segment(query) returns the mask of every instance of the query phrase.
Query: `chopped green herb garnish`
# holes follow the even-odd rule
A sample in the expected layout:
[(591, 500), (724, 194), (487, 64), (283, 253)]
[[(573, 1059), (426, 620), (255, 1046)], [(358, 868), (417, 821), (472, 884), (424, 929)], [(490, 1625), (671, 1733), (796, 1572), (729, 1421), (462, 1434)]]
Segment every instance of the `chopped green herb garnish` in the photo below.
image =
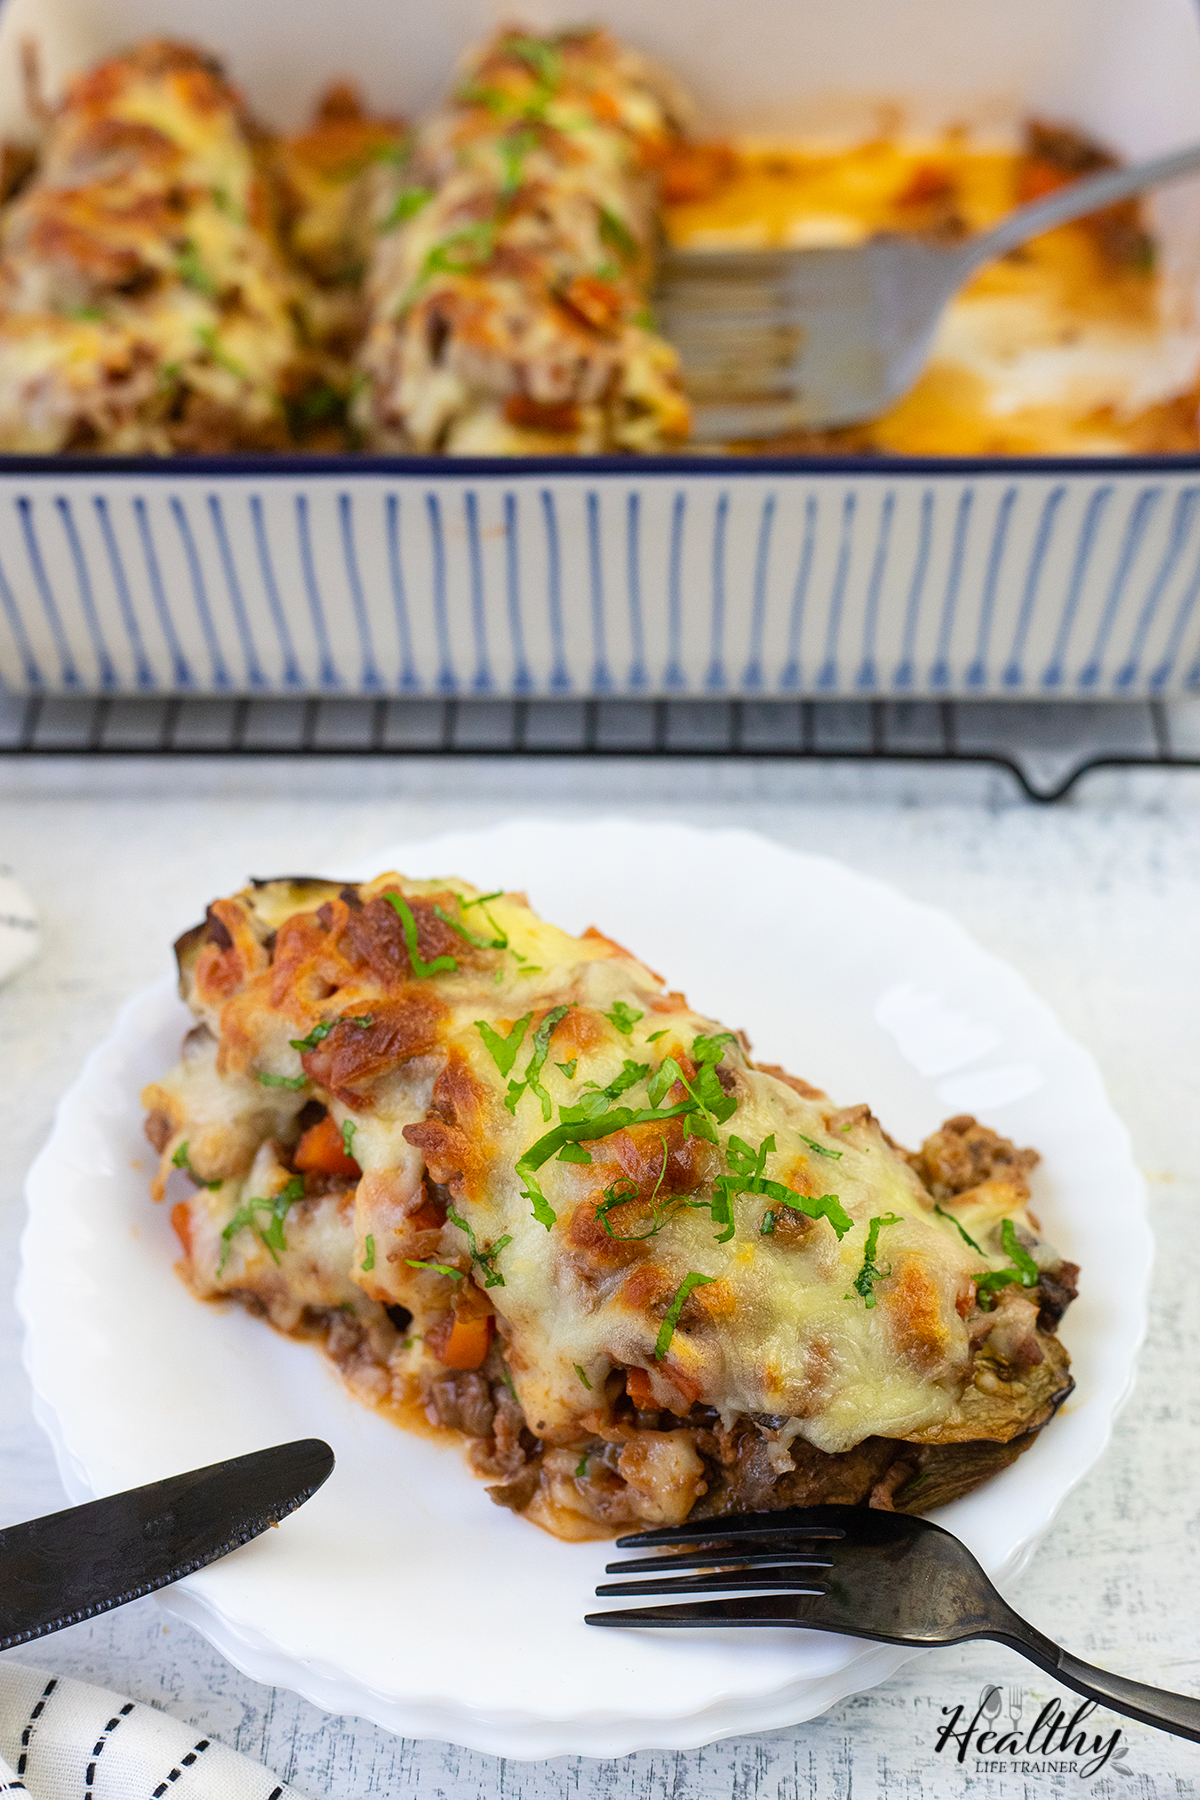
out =
[(364, 1015), (319, 1022), (304, 1039), (289, 1040), (290, 1046), (302, 1053), (315, 1049), (320, 1042), (324, 1040), (337, 1025), (343, 1023), (353, 1024), (361, 1029), (368, 1029), (374, 1022), (374, 1014)]
[(216, 285), (200, 259), (199, 253), (193, 241), (186, 238), (176, 255), (175, 264), (176, 271), (181, 281), (206, 298), (212, 300), (217, 298), (218, 292)]
[(585, 1451), (575, 1469), (575, 1478), (578, 1479), (586, 1475), (588, 1461), (590, 1453)]
[(580, 1381), (587, 1391), (592, 1391), (592, 1384), (588, 1378), (584, 1370), (580, 1364), (576, 1363), (573, 1366)]
[(901, 1216), (893, 1213), (873, 1217), (870, 1221), (864, 1248), (863, 1263), (854, 1279), (853, 1287), (863, 1299), (866, 1309), (873, 1309), (876, 1304), (874, 1283), (890, 1274), (890, 1265), (884, 1270), (875, 1265), (874, 1259), (877, 1253), (879, 1233), (883, 1227), (903, 1222)]
[(456, 1280), (462, 1280), (462, 1272), (449, 1266), (430, 1260), (405, 1259), (407, 1265), (419, 1269), (430, 1270)]
[(567, 1143), (560, 1152), (557, 1161), (580, 1164), (592, 1164), (592, 1155), (577, 1144)]
[[(303, 1177), (292, 1178), (277, 1195), (267, 1198), (252, 1198), (239, 1207), (222, 1232), (222, 1252), (218, 1267), (218, 1274), (223, 1271), (233, 1238), (246, 1229), (254, 1230), (275, 1263), (279, 1264), (279, 1252), (285, 1251), (284, 1221), (291, 1205), (304, 1197), (305, 1187)], [(257, 1216), (264, 1211), (267, 1215), (267, 1226), (260, 1227)]]
[(975, 1278), (978, 1304), (981, 1310), (987, 1312), (994, 1309), (996, 1290), (1018, 1282), (1026, 1288), (1037, 1286), (1040, 1274), (1037, 1264), (1020, 1243), (1011, 1219), (1002, 1220), (1001, 1233), (1003, 1249), (1011, 1257), (1012, 1266), (1006, 1269), (989, 1272)]
[(653, 1043), (658, 1041), (668, 1033), (669, 1028), (663, 1028), (651, 1034), (646, 1039), (647, 1043)]
[(1002, 1246), (1021, 1275), (1022, 1285), (1028, 1287), (1037, 1286), (1040, 1276), (1040, 1272), (1034, 1259), (1019, 1241), (1012, 1220), (1006, 1217), (1002, 1222), (1001, 1231)]
[(475, 906), (486, 904), (505, 895), (506, 890), (494, 890), (468, 901), (463, 899), (461, 895), (457, 896), (461, 907), (464, 912)]
[(85, 305), (71, 310), (69, 315), (72, 319), (80, 321), (95, 322), (104, 320), (107, 315), (103, 306), (92, 304), (94, 305)]
[(475, 1026), (501, 1074), (506, 1077), (510, 1074), (533, 1013), (528, 1012), (512, 1026), (506, 1035), (502, 1035), (484, 1021), (475, 1020)]
[(514, 1383), (510, 1372), (506, 1363), (502, 1363), (502, 1378), (510, 1393), (515, 1400), (517, 1395)]
[(557, 1026), (571, 1009), (570, 1004), (563, 1004), (551, 1010), (543, 1019), (534, 1035), (530, 1057), (521, 1083), (511, 1083), (504, 1103), (515, 1114), (516, 1103), (526, 1087), (540, 1100), (544, 1122), (549, 1122), (553, 1109), (550, 1097), (540, 1082), (540, 1075), (548, 1053), (550, 1039)]
[(380, 235), (389, 232), (422, 210), (433, 197), (433, 190), (426, 187), (415, 187), (401, 191), (384, 219), (377, 228)]
[(495, 1267), (494, 1260), (503, 1249), (513, 1241), (511, 1234), (505, 1234), (491, 1246), (481, 1251), (478, 1247), (473, 1229), (469, 1222), (455, 1211), (453, 1207), (447, 1206), (447, 1218), (467, 1236), (472, 1262), (480, 1267), (484, 1275), (484, 1288), (506, 1285), (504, 1275)]
[(201, 346), (212, 359), (214, 363), (239, 379), (247, 381), (251, 379), (248, 370), (225, 350), (218, 339), (216, 328), (210, 324), (197, 325), (195, 335)]
[(667, 1057), (659, 1064), (648, 1084), (648, 1094), (652, 1105), (658, 1105), (676, 1082), (683, 1083), (684, 1079), (680, 1065), (674, 1057)]
[(770, 1235), (774, 1233), (776, 1222), (776, 1217), (773, 1211), (766, 1211), (760, 1224), (760, 1235)]
[[(693, 1083), (684, 1082), (698, 1103), (699, 1113), (690, 1117), (684, 1131), (690, 1134), (703, 1136), (713, 1143), (717, 1142), (716, 1124), (726, 1122), (738, 1108), (736, 1099), (726, 1094), (717, 1075), (717, 1068), (723, 1057), (725, 1044), (737, 1041), (732, 1032), (711, 1035), (698, 1035), (693, 1042), (691, 1056), (699, 1067)], [(704, 1129), (698, 1129), (702, 1120)]]
[(358, 1129), (357, 1123), (351, 1119), (347, 1119), (342, 1123), (341, 1132), (345, 1156), (355, 1161), (353, 1146), (353, 1141)]
[(767, 1179), (764, 1174), (766, 1157), (776, 1149), (776, 1137), (772, 1134), (763, 1140), (757, 1151), (736, 1135), (731, 1136), (726, 1152), (726, 1160), (731, 1173), (715, 1178), (712, 1206), (712, 1221), (724, 1227), (717, 1237), (717, 1242), (727, 1242), (733, 1237), (735, 1229), (733, 1202), (738, 1194), (762, 1195), (814, 1219), (825, 1218), (829, 1220), (839, 1240), (851, 1229), (852, 1221), (836, 1195), (824, 1195), (817, 1198), (799, 1194), (780, 1183)]
[(677, 1080), (682, 1084), (691, 1101), (685, 1133), (716, 1143), (718, 1139), (716, 1125), (727, 1121), (737, 1109), (737, 1099), (725, 1094), (716, 1072), (716, 1066), (721, 1060), (725, 1042), (734, 1040), (732, 1032), (716, 1036), (697, 1035), (692, 1047), (692, 1056), (698, 1067), (693, 1081), (688, 1080), (676, 1058), (668, 1057), (659, 1065), (650, 1081), (648, 1091), (652, 1104), (658, 1105)]
[[(422, 287), (435, 275), (468, 273), (489, 261), (495, 249), (496, 223), (491, 220), (482, 220), (464, 228), (430, 249), (420, 271), (398, 309), (401, 315), (410, 306)], [(458, 256), (453, 254), (456, 248), (463, 253)]]
[(365, 1256), (360, 1268), (364, 1272), (372, 1272), (375, 1267), (375, 1239), (373, 1234), (367, 1234), (365, 1241)]
[(257, 1077), (260, 1084), (269, 1087), (298, 1091), (304, 1088), (307, 1084), (307, 1077), (303, 1075), (293, 1077), (281, 1076), (264, 1072), (260, 1072)]
[(508, 936), (500, 932), (493, 921), (489, 920), (497, 934), (494, 938), (485, 938), (472, 932), (452, 919), (436, 902), (433, 909), (438, 917), (465, 941), (479, 948), (503, 950), (508, 947)]
[(610, 209), (602, 206), (599, 210), (599, 230), (602, 241), (615, 251), (626, 261), (631, 263), (639, 260), (640, 252), (638, 243), (624, 222)]
[(642, 1241), (656, 1235), (679, 1207), (670, 1205), (670, 1199), (665, 1207), (657, 1206), (657, 1197), (665, 1176), (668, 1160), (668, 1148), (665, 1138), (661, 1140), (663, 1155), (659, 1175), (648, 1201), (653, 1217), (653, 1222), (647, 1231), (626, 1234), (614, 1232), (607, 1215), (613, 1210), (640, 1198), (640, 1187), (627, 1176), (606, 1190), (604, 1199), (596, 1208), (595, 1215), (608, 1236), (615, 1241)]
[(189, 1160), (189, 1141), (185, 1141), (178, 1146), (171, 1159), (173, 1166), (184, 1171), (197, 1187), (211, 1191), (219, 1189), (222, 1185), (221, 1179), (206, 1181), (195, 1172)]
[(680, 1285), (662, 1322), (657, 1338), (653, 1358), (659, 1362), (666, 1354), (685, 1305), (692, 1292), (700, 1286), (711, 1283), (715, 1278), (692, 1271), (687, 1274)]
[(621, 1071), (606, 1087), (596, 1090), (610, 1100), (614, 1100), (635, 1085), (649, 1074), (649, 1064), (640, 1064), (626, 1057), (623, 1062)]
[(218, 210), (239, 223), (244, 223), (246, 216), (242, 207), (232, 198), (227, 189), (220, 185), (212, 187), (211, 194), (212, 202)]
[(556, 1065), (564, 1074), (568, 1080), (574, 1080), (578, 1062), (578, 1058), (576, 1057)]
[(539, 139), (535, 133), (527, 129), (521, 129), (500, 139), (497, 148), (503, 171), (502, 198), (510, 201), (521, 187), (524, 177), (524, 164), (526, 156), (537, 147)]
[[(529, 1200), (537, 1220), (550, 1230), (557, 1216), (535, 1177), (536, 1171), (568, 1145), (602, 1138), (636, 1124), (661, 1122), (674, 1117), (686, 1117), (685, 1132), (717, 1143), (716, 1123), (726, 1121), (736, 1109), (736, 1099), (723, 1093), (715, 1068), (732, 1033), (710, 1038), (697, 1037), (692, 1049), (699, 1068), (694, 1084), (687, 1081), (674, 1058), (666, 1059), (650, 1081), (648, 1109), (605, 1105), (625, 1089), (627, 1070), (637, 1068), (639, 1080), (644, 1067), (627, 1060), (620, 1076), (605, 1090), (593, 1090), (576, 1106), (560, 1108), (560, 1123), (526, 1150), (515, 1166), (525, 1183), (524, 1197)], [(510, 1082), (505, 1103), (513, 1112), (526, 1084), (538, 1092), (528, 1070), (524, 1082)], [(687, 1098), (667, 1108), (659, 1103), (677, 1079), (685, 1087)], [(552, 1012), (538, 1029), (540, 1039), (551, 1019), (558, 1021)], [(543, 1118), (549, 1121), (548, 1096), (543, 1101)], [(560, 1017), (568, 1008), (554, 1009)], [(539, 1071), (545, 1053), (537, 1061)]]
[(635, 1024), (644, 1017), (644, 1013), (631, 1008), (625, 1003), (619, 1000), (614, 1003), (612, 1010), (604, 1015), (622, 1035), (629, 1036)]
[(533, 71), (541, 85), (548, 88), (557, 86), (562, 76), (562, 52), (557, 46), (543, 39), (517, 34), (513, 34), (503, 39), (500, 48), (503, 54), (514, 57), (526, 63)]
[(508, 96), (501, 90), (478, 83), (467, 83), (456, 90), (453, 97), (458, 103), (468, 105), (482, 105), (496, 116), (500, 116), (511, 110)]
[(557, 1215), (531, 1171), (522, 1167), (520, 1160), (517, 1165), (517, 1172), (523, 1177), (524, 1185), (521, 1190), (522, 1196), (529, 1201), (535, 1219), (549, 1231), (557, 1221)]
[(815, 1152), (821, 1155), (832, 1158), (841, 1158), (844, 1153), (840, 1150), (830, 1148), (799, 1132), (800, 1139)]
[(454, 958), (446, 955), (437, 956), (427, 963), (420, 957), (416, 920), (410, 907), (404, 899), (394, 892), (387, 892), (382, 897), (392, 906), (400, 920), (405, 944), (414, 976), (421, 978), (429, 977), (441, 972), (456, 972), (458, 964)]
[[(548, 1229), (555, 1223), (556, 1215), (534, 1178), (535, 1172), (560, 1151), (565, 1144), (602, 1138), (635, 1124), (660, 1122), (689, 1112), (693, 1103), (686, 1101), (665, 1109), (638, 1109), (618, 1107), (586, 1119), (566, 1118), (526, 1150), (516, 1165), (517, 1172), (526, 1182), (525, 1197), (531, 1201), (535, 1217)], [(574, 1114), (583, 1108), (571, 1108), (562, 1110)]]
[(934, 1212), (954, 1225), (960, 1236), (969, 1247), (981, 1255), (986, 1254), (974, 1239), (970, 1236), (957, 1218), (951, 1213), (943, 1209), (939, 1204), (935, 1203)]

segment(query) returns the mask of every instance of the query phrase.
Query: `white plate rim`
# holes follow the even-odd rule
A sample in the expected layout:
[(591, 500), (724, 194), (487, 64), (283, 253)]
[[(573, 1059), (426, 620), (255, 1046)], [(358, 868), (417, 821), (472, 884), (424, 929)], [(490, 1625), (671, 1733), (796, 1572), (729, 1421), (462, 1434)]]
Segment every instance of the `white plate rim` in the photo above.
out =
[[(748, 1704), (744, 1695), (663, 1716), (650, 1709), (642, 1716), (614, 1715), (599, 1708), (567, 1719), (547, 1713), (493, 1713), (453, 1700), (391, 1695), (333, 1667), (298, 1659), (266, 1630), (245, 1628), (192, 1580), (166, 1591), (159, 1600), (167, 1611), (192, 1624), (237, 1667), (255, 1680), (292, 1689), (328, 1712), (355, 1714), (398, 1734), (441, 1739), (492, 1754), (529, 1759), (572, 1753), (609, 1758), (642, 1749), (689, 1749), (726, 1735), (796, 1724), (886, 1679), (919, 1651), (857, 1643), (840, 1668), (822, 1681), (787, 1681)], [(1065, 1033), (1051, 1012), (1016, 971), (976, 943), (949, 914), (830, 858), (787, 850), (757, 833), (655, 825), (731, 851), (778, 853), (851, 881), (891, 908), (899, 906), (950, 934), (981, 966), (990, 965), (1055, 1034), (1095, 1090), (1115, 1142), (1124, 1150), (1126, 1198), (1138, 1202), (1123, 1216), (1126, 1305), (1114, 1329), (1104, 1406), (1090, 1406), (1086, 1450), (1069, 1477), (1050, 1491), (1013, 1552), (990, 1572), (1003, 1583), (1025, 1566), (1069, 1495), (1105, 1451), (1116, 1415), (1134, 1387), (1137, 1351), (1144, 1337), (1153, 1241), (1146, 1216), (1144, 1185), (1134, 1165), (1127, 1132), (1107, 1102), (1098, 1067), (1088, 1051)], [(23, 1363), (33, 1388), (35, 1417), (50, 1438), (64, 1485), (73, 1502), (97, 1492), (75, 1447), (60, 1399), (45, 1390), (39, 1373), (39, 1333), (45, 1318), (39, 1299), (36, 1233), (39, 1199), (63, 1172), (67, 1136), (75, 1116), (95, 1107), (106, 1060), (139, 1036), (142, 1010), (174, 987), (167, 977), (127, 1000), (107, 1038), (92, 1051), (57, 1107), (53, 1129), (28, 1176), (29, 1221), (24, 1234), (16, 1304), (24, 1326)], [(485, 846), (499, 834), (561, 832), (572, 827), (554, 819), (523, 818), (475, 831), (439, 834), (360, 860), (361, 874), (452, 853), (459, 844)], [(587, 830), (645, 830), (644, 822), (615, 818), (590, 821)]]

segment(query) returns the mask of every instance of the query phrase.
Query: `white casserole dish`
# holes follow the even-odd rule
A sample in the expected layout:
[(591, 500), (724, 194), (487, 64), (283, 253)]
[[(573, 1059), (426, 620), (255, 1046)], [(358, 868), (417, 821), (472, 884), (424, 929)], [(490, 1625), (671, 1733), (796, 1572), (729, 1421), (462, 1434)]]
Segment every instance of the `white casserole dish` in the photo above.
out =
[[(606, 694), (1172, 696), (1200, 687), (1200, 457), (1111, 460), (919, 461), (691, 458), (500, 461), (252, 458), (153, 462), (71, 458), (0, 459), (0, 683), (15, 692)], [(1030, 113), (1068, 121), (1133, 158), (1187, 143), (1200, 122), (1200, 15), (1188, 0), (1016, 0), (1000, 9), (983, 0), (749, 0), (733, 14), (718, 0), (611, 0), (589, 7), (531, 2), (516, 9), (538, 25), (594, 17), (663, 59), (696, 98), (705, 131), (787, 136), (869, 133), (882, 103), (904, 100), (914, 131), (967, 120), (982, 133), (1005, 130)], [(437, 9), (372, 0), (293, 0), (287, 12), (214, 0), (202, 19), (175, 0), (9, 0), (0, 19), (0, 134), (26, 131), (18, 68), (21, 37), (38, 37), (50, 91), (88, 62), (148, 34), (204, 37), (271, 125), (294, 126), (331, 76), (354, 76), (373, 106), (416, 114), (443, 92), (457, 53), (501, 16), (484, 0), (456, 0)], [(1154, 204), (1174, 323), (1191, 332), (1200, 284), (1200, 183), (1187, 182)]]

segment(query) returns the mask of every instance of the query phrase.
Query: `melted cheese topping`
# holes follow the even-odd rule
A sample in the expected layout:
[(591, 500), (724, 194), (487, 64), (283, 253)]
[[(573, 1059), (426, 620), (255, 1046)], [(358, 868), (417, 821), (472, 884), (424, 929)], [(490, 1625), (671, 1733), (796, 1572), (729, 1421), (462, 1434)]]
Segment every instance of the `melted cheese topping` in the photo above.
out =
[[(951, 302), (943, 317), (926, 371), (911, 392), (870, 425), (829, 433), (827, 445), (797, 442), (795, 448), (872, 449), (912, 455), (1111, 454), (1197, 448), (1196, 408), (1200, 381), (1200, 332), (1165, 322), (1159, 284), (1144, 257), (1146, 241), (1130, 229), (1128, 257), (1115, 260), (1091, 222), (1081, 221), (1048, 234), (980, 272)], [(678, 160), (673, 191), (669, 169), (665, 225), (671, 242), (698, 248), (844, 245), (862, 242), (876, 232), (925, 232), (952, 237), (986, 231), (1014, 207), (1065, 177), (1028, 154), (972, 147), (960, 134), (935, 142), (874, 141), (834, 152), (814, 145), (748, 145), (733, 149), (690, 147)]]
[[(640, 1383), (640, 1402), (683, 1416), (700, 1404), (725, 1420), (769, 1414), (782, 1434), (836, 1454), (877, 1436), (931, 1443), (1010, 1437), (1019, 1426), (973, 1379), (981, 1336), (1031, 1329), (1037, 1307), (1020, 1296), (1005, 1231), (1041, 1266), (1059, 1266), (1028, 1211), (1023, 1180), (981, 1182), (954, 1211), (943, 1210), (864, 1105), (841, 1110), (815, 1088), (752, 1063), (745, 1041), (692, 1007), (636, 958), (594, 930), (576, 938), (539, 918), (519, 894), (484, 896), (464, 882), (414, 882), (390, 873), (352, 890), (319, 882), (271, 882), (209, 908), (209, 923), (181, 943), (184, 992), (200, 1023), (177, 1070), (145, 1093), (164, 1152), (158, 1192), (175, 1167), (208, 1184), (185, 1205), (182, 1229), (196, 1291), (248, 1293), (288, 1330), (310, 1309), (356, 1307), (369, 1330), (386, 1329), (387, 1307), (413, 1314), (403, 1366), (478, 1367), (493, 1313), (527, 1425), (545, 1444), (570, 1444), (603, 1427), (613, 1372)], [(305, 1106), (324, 1105), (353, 1155), (329, 1189), (307, 1194), (290, 1160)], [(986, 1273), (1008, 1270), (998, 1310), (985, 1315), (976, 1286)], [(474, 1363), (447, 1349), (450, 1330), (480, 1339)]]

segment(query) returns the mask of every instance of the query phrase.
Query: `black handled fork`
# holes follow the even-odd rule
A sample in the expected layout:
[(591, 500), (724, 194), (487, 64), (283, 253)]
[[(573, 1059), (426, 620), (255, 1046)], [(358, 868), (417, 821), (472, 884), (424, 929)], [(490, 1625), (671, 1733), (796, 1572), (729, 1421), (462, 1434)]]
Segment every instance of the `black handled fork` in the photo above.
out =
[(641, 1577), (598, 1586), (602, 1597), (721, 1595), (728, 1597), (589, 1614), (585, 1622), (595, 1626), (679, 1628), (781, 1626), (825, 1631), (898, 1644), (931, 1647), (984, 1638), (1005, 1644), (1078, 1693), (1106, 1707), (1183, 1738), (1200, 1741), (1200, 1699), (1157, 1689), (1085, 1664), (1028, 1624), (1003, 1600), (967, 1548), (948, 1531), (924, 1519), (860, 1507), (824, 1506), (731, 1516), (617, 1539), (618, 1548), (685, 1552), (607, 1565), (606, 1573)]

